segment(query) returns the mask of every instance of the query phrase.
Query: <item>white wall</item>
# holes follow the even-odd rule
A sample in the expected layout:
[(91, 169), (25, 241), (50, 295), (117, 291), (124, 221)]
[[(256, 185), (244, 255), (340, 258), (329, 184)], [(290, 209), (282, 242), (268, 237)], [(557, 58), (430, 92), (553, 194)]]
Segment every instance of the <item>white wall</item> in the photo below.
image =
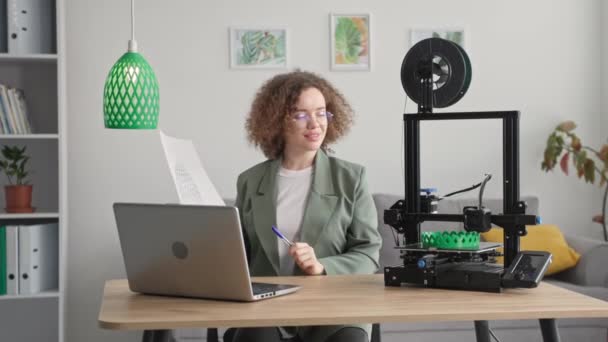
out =
[[(467, 27), (467, 46), (473, 65), (473, 82), (465, 98), (449, 111), (520, 109), (521, 113), (521, 193), (540, 195), (544, 221), (556, 223), (568, 232), (599, 238), (599, 229), (588, 222), (597, 209), (598, 190), (571, 176), (544, 174), (539, 168), (547, 135), (558, 122), (571, 118), (579, 124), (578, 134), (593, 141), (599, 138), (601, 82), (597, 67), (600, 54), (600, 0), (468, 1), (377, 1), (349, 0), (296, 2), (273, 0), (176, 1), (150, 0), (137, 2), (137, 38), (142, 52), (153, 66), (161, 86), (161, 128), (169, 134), (193, 139), (207, 170), (223, 197), (235, 197), (235, 179), (239, 172), (264, 158), (261, 153), (252, 149), (244, 139), (243, 121), (256, 88), (277, 71), (237, 71), (229, 69), (228, 32), (229, 25), (289, 26), (290, 34), (289, 50), (291, 65), (323, 74), (346, 94), (359, 115), (350, 136), (334, 148), (338, 156), (368, 166), (369, 182), (374, 192), (402, 193), (401, 134), (404, 94), (399, 81), (400, 64), (409, 44), (408, 31), (414, 27), (461, 26)], [(67, 51), (69, 110), (69, 190), (70, 216), (67, 319), (67, 341), (135, 340), (137, 335), (103, 331), (96, 324), (103, 281), (125, 276), (111, 206), (114, 201), (173, 202), (177, 198), (163, 158), (157, 132), (116, 131), (103, 129), (102, 106), (103, 81), (112, 65), (126, 49), (129, 33), (129, 6), (127, 0), (67, 0)], [(501, 170), (500, 125), (474, 122), (469, 126), (440, 124), (423, 131), (423, 185), (438, 186), (441, 194), (477, 183), (485, 171), (496, 174), (487, 195), (501, 196)], [(329, 12), (372, 13), (373, 72), (329, 72)], [(408, 113), (416, 110), (415, 103), (408, 103)], [(470, 128), (488, 130), (481, 133)]]
[(600, 127), (601, 129), (600, 138), (603, 143), (608, 143), (608, 71), (608, 22), (606, 22), (606, 18), (608, 18), (608, 2), (605, 1), (601, 1), (601, 16), (604, 20), (601, 21), (601, 41), (602, 51), (601, 56), (602, 80), (601, 95), (602, 101), (601, 123)]

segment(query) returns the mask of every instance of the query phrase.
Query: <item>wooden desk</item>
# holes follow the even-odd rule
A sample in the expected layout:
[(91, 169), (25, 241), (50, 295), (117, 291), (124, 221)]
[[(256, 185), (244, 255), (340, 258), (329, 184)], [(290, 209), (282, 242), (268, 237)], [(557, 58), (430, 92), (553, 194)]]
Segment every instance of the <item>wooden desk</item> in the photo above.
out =
[[(99, 316), (100, 328), (120, 330), (162, 330), (198, 327), (244, 327), (318, 325), (357, 323), (410, 322), (427, 321), (479, 321), (492, 320), (608, 317), (608, 303), (545, 283), (534, 289), (510, 289), (500, 293), (490, 293), (406, 287), (398, 288), (384, 286), (383, 275), (350, 275), (346, 276), (290, 277), (253, 278), (254, 281), (303, 285), (302, 289), (293, 294), (252, 303), (245, 303), (142, 295), (130, 292), (126, 280), (111, 280), (106, 283)], [(148, 340), (164, 340), (148, 336)]]

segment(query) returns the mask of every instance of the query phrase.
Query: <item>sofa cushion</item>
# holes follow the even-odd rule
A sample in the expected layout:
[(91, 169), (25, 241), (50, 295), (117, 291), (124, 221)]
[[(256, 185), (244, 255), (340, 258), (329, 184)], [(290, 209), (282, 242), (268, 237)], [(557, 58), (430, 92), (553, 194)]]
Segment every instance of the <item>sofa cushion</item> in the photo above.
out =
[(575, 235), (566, 235), (565, 237), (568, 244), (581, 254), (581, 258), (575, 267), (555, 275), (554, 278), (570, 283), (587, 286), (591, 286), (608, 287), (608, 268), (604, 266), (608, 258), (608, 243), (601, 241)]

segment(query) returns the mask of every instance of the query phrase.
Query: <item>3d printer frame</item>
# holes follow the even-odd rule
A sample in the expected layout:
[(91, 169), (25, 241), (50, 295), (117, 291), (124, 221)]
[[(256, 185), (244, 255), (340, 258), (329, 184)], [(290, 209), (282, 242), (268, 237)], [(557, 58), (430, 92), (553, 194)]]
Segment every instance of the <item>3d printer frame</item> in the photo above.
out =
[(405, 185), (404, 193), (406, 198), (405, 209), (401, 216), (405, 224), (403, 233), (407, 244), (420, 242), (421, 223), (425, 221), (464, 222), (464, 214), (432, 214), (420, 212), (420, 122), (438, 120), (463, 120), (500, 119), (503, 123), (503, 214), (491, 216), (491, 223), (504, 228), (504, 241), (505, 269), (511, 264), (520, 249), (520, 237), (526, 235), (526, 225), (534, 225), (538, 222), (536, 216), (525, 214), (526, 204), (520, 200), (519, 153), (519, 111), (498, 111), (494, 112), (471, 112), (449, 113), (415, 114), (403, 114), (405, 134), (404, 145), (405, 173), (404, 171)]
[[(395, 228), (404, 235), (407, 246), (421, 242), (421, 223), (425, 221), (464, 222), (465, 214), (443, 214), (421, 213), (420, 188), (420, 122), (435, 120), (463, 120), (500, 119), (503, 123), (503, 214), (491, 215), (491, 222), (504, 228), (504, 267), (496, 267), (495, 271), (482, 267), (478, 273), (475, 267), (463, 271), (457, 267), (445, 273), (453, 271), (455, 283), (462, 286), (463, 273), (466, 277), (477, 272), (478, 282), (489, 281), (494, 289), (501, 284), (502, 270), (508, 268), (514, 260), (520, 250), (520, 237), (526, 235), (526, 225), (534, 225), (538, 223), (536, 216), (525, 214), (526, 204), (520, 200), (519, 155), (519, 111), (500, 111), (494, 112), (427, 113), (403, 115), (405, 133), (404, 146), (405, 168), (405, 206), (399, 210), (401, 225)], [(557, 325), (554, 319), (539, 319), (544, 341), (560, 341)], [(400, 286), (402, 281), (388, 278), (413, 275), (404, 267), (385, 267), (385, 285), (390, 286)], [(477, 342), (490, 342), (489, 322), (485, 321), (475, 321), (476, 338)], [(421, 252), (413, 252), (414, 255), (421, 255)], [(476, 260), (483, 261), (484, 257)], [(407, 254), (412, 252), (402, 251)]]
[[(405, 128), (404, 153), (406, 167), (404, 171), (405, 183), (405, 201), (399, 201), (384, 213), (384, 222), (393, 227), (405, 240), (404, 247), (396, 246), (401, 251), (402, 265), (384, 267), (385, 286), (400, 286), (404, 283), (410, 283), (433, 287), (496, 292), (500, 292), (505, 285), (503, 281), (503, 271), (509, 268), (518, 254), (520, 245), (520, 237), (526, 235), (526, 225), (537, 225), (538, 216), (526, 214), (526, 202), (520, 201), (519, 184), (519, 111), (503, 111), (499, 112), (484, 112), (403, 114)], [(500, 119), (503, 123), (503, 213), (494, 215), (488, 209), (483, 207), (480, 193), (480, 207), (466, 207), (462, 214), (435, 214), (427, 211), (421, 212), (420, 165), (420, 122), (434, 120), (474, 120), (478, 119)], [(501, 245), (496, 244), (475, 250), (461, 250), (445, 251), (432, 248), (425, 248), (421, 242), (421, 223), (425, 221), (464, 222), (466, 230), (481, 232), (489, 230), (492, 224), (502, 227), (504, 234), (504, 266), (495, 263), (495, 256), (500, 255), (494, 250)], [(508, 287), (516, 287), (516, 282), (510, 282)]]
[[(404, 114), (405, 199), (396, 203), (384, 213), (384, 221), (404, 237), (406, 246), (402, 250), (403, 266), (385, 267), (384, 277), (386, 286), (399, 286), (403, 283), (416, 283), (428, 286), (493, 291), (500, 291), (502, 286), (513, 287), (528, 286), (522, 282), (521, 274), (516, 272), (524, 254), (519, 254), (521, 236), (526, 235), (526, 226), (539, 223), (537, 216), (526, 215), (526, 204), (520, 200), (519, 163), (519, 111), (441, 113), (433, 113), (433, 107), (443, 108), (454, 104), (464, 96), (471, 82), (471, 63), (464, 49), (446, 40), (438, 38), (429, 38), (418, 43), (409, 50), (403, 61), (401, 69), (401, 81), (406, 94), (418, 104), (419, 114)], [(495, 215), (482, 206), (482, 192), (481, 190), (479, 207), (466, 207), (461, 214), (432, 214), (429, 196), (425, 197), (425, 212), (421, 212), (420, 165), (420, 122), (434, 120), (476, 120), (480, 119), (500, 119), (503, 123), (503, 214)], [(463, 222), (466, 230), (482, 232), (489, 230), (492, 224), (502, 227), (504, 232), (504, 267), (489, 261), (497, 252), (463, 251), (443, 251), (406, 248), (413, 245), (421, 245), (421, 223), (427, 221)], [(560, 341), (555, 319), (539, 319), (544, 341)], [(489, 342), (491, 333), (487, 321), (475, 321), (476, 341)], [(542, 277), (550, 260), (550, 253), (539, 252), (535, 258), (541, 258), (543, 265), (536, 274), (532, 287), (536, 286)], [(482, 190), (489, 177), (481, 185)], [(528, 251), (525, 256), (531, 257)]]

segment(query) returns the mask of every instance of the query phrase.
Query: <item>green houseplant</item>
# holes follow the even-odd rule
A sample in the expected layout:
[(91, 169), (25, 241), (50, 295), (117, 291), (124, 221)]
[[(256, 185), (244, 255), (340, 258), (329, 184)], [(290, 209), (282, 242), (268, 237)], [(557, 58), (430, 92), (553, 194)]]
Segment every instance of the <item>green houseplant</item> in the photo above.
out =
[(33, 212), (34, 209), (31, 207), (32, 195), (32, 186), (26, 179), (29, 173), (26, 167), (30, 157), (25, 154), (26, 147), (20, 148), (17, 146), (8, 146), (4, 145), (1, 152), (3, 158), (0, 162), (0, 170), (6, 174), (10, 185), (5, 185), (6, 207), (6, 211), (10, 213), (22, 213)]
[(600, 149), (595, 149), (591, 147), (584, 145), (581, 140), (574, 132), (576, 125), (573, 121), (566, 121), (559, 124), (549, 136), (547, 140), (547, 144), (544, 153), (544, 159), (541, 165), (542, 170), (547, 171), (553, 170), (558, 163), (558, 157), (561, 170), (567, 175), (569, 174), (569, 164), (571, 160), (576, 170), (577, 178), (583, 179), (588, 183), (595, 184), (596, 180), (599, 180), (599, 186), (604, 188), (601, 214), (594, 216), (593, 221), (602, 225), (603, 232), (605, 241), (608, 241), (608, 231), (606, 225), (606, 209), (608, 193), (608, 144), (602, 145)]

